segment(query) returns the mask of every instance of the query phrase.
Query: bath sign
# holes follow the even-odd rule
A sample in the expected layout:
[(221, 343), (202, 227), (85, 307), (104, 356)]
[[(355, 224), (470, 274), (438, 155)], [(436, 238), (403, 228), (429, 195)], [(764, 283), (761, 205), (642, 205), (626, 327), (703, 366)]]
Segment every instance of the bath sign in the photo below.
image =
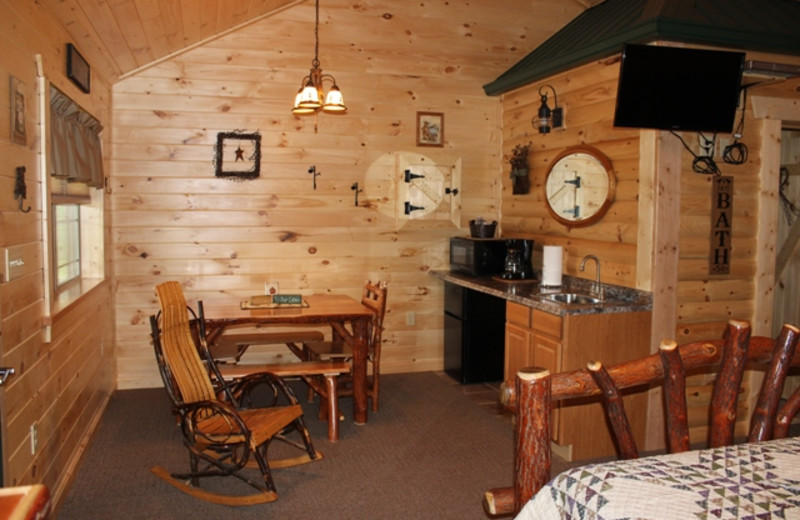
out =
[(711, 227), (709, 265), (709, 275), (725, 275), (730, 274), (732, 231), (732, 220), (733, 212), (732, 208), (733, 196), (733, 178), (729, 176), (714, 176), (712, 183), (712, 196)]

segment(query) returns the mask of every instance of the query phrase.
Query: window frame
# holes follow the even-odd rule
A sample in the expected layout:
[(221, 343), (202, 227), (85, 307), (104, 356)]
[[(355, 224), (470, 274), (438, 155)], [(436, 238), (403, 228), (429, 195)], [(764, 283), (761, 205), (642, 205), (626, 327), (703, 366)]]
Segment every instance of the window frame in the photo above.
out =
[[(53, 250), (52, 260), (53, 264), (53, 287), (56, 295), (79, 283), (83, 276), (82, 264), (84, 260), (82, 256), (82, 246), (83, 242), (81, 220), (81, 205), (74, 201), (64, 201), (54, 200), (51, 205), (52, 213), (52, 222)], [(60, 240), (59, 224), (69, 223), (70, 232), (65, 241), (67, 246), (75, 255), (64, 264), (60, 264), (59, 247), (64, 241)], [(74, 207), (76, 211), (75, 217), (70, 217), (65, 221), (59, 219), (58, 208)], [(65, 280), (61, 281), (60, 274), (61, 268), (70, 265), (77, 267), (77, 272)]]

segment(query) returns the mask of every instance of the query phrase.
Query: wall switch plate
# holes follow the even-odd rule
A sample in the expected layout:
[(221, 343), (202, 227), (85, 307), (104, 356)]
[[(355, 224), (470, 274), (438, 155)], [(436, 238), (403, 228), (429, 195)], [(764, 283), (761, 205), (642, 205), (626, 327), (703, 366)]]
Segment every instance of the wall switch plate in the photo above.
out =
[(26, 272), (25, 265), (26, 264), (23, 253), (23, 248), (19, 246), (15, 246), (13, 247), (5, 248), (3, 251), (4, 263), (4, 274), (3, 281), (12, 281)]
[(38, 448), (38, 426), (36, 422), (30, 425), (30, 441), (31, 455), (35, 454)]

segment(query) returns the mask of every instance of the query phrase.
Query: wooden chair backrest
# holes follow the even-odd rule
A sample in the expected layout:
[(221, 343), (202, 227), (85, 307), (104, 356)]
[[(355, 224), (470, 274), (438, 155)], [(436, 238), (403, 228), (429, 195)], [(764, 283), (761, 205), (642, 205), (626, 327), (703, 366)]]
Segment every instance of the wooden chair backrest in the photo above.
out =
[(800, 388), (778, 410), (778, 404), (789, 367), (800, 367), (800, 350), (796, 349), (800, 333), (800, 328), (785, 324), (777, 339), (765, 337), (751, 337), (749, 323), (733, 320), (728, 325), (723, 339), (688, 343), (678, 346), (671, 340), (663, 341), (659, 353), (606, 368), (597, 362), (589, 363), (588, 368), (553, 374), (546, 369), (533, 367), (524, 369), (517, 374), (514, 386), (505, 388), (502, 398), (507, 405), (515, 405), (517, 411), (516, 430), (516, 455), (514, 487), (490, 490), (491, 504), (486, 507), (492, 512), (517, 512), (551, 477), (551, 412), (555, 402), (601, 395), (622, 458), (636, 458), (638, 453), (622, 403), (620, 391), (635, 387), (644, 388), (664, 384), (665, 408), (669, 452), (678, 452), (690, 449), (689, 443), (685, 381), (686, 373), (709, 368), (718, 369), (710, 406), (709, 443), (711, 447), (733, 444), (738, 396), (745, 364), (768, 366), (751, 420), (748, 441), (761, 441), (785, 436), (790, 422), (800, 408)]
[(161, 343), (164, 359), (179, 391), (181, 400), (185, 403), (216, 399), (215, 392), (209, 376), (207, 368), (201, 359), (191, 331), (189, 315), (181, 286), (177, 282), (169, 281), (155, 286), (161, 309), (160, 322), (161, 336)]
[(383, 323), (385, 314), (387, 294), (387, 283), (379, 281), (374, 284), (368, 279), (363, 286), (361, 303), (371, 309), (374, 315), (369, 328), (369, 355), (372, 360), (380, 356), (380, 347), (382, 339)]

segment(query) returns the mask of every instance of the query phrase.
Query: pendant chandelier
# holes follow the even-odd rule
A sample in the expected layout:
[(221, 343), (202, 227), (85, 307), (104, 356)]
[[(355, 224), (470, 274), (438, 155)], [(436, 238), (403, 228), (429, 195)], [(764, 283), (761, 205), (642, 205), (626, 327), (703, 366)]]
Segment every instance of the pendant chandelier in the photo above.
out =
[[(333, 76), (329, 74), (323, 74), (318, 57), (319, 47), (319, 0), (315, 0), (315, 53), (309, 75), (303, 78), (300, 88), (296, 95), (292, 113), (299, 115), (315, 114), (321, 110), (327, 113), (342, 113), (346, 111), (342, 95)], [(323, 91), (323, 80), (329, 80), (332, 85), (326, 96)]]

